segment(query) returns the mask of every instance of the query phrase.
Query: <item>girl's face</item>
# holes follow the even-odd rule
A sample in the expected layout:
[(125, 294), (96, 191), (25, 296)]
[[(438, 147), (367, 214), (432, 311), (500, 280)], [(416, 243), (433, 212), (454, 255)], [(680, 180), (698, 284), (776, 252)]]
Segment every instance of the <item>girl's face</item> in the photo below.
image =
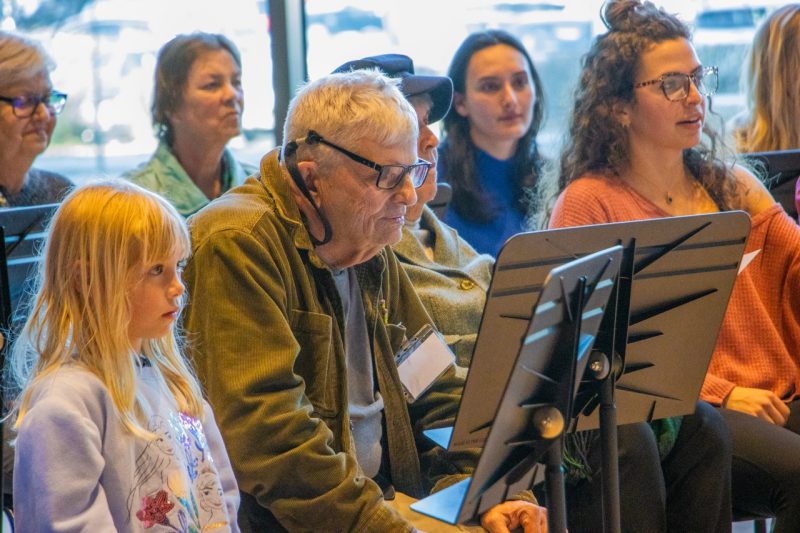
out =
[(206, 138), (223, 145), (241, 132), (241, 117), (244, 105), (241, 81), (241, 70), (231, 54), (225, 50), (213, 50), (205, 53), (196, 58), (190, 69), (184, 90), (182, 102), (179, 108), (168, 115), (177, 136)]
[(464, 93), (454, 93), (454, 108), (459, 115), (466, 117), (469, 122), (472, 140), (479, 148), (492, 152), (492, 147), (502, 146), (513, 151), (520, 138), (526, 134), (531, 125), (535, 96), (532, 83), (532, 74), (524, 55), (513, 47), (503, 44), (497, 44), (478, 51), (470, 58), (467, 69)]
[(172, 256), (145, 266), (141, 269), (127, 293), (130, 312), (130, 321), (128, 327), (128, 334), (131, 346), (136, 352), (140, 352), (143, 340), (161, 338), (167, 335), (181, 308), (181, 298), (185, 289), (181, 277), (183, 266), (183, 255), (177, 253)]
[[(663, 153), (664, 149), (678, 153), (699, 143), (704, 121), (706, 101), (692, 81), (689, 85), (689, 92), (686, 98), (676, 101), (670, 101), (665, 96), (660, 83), (654, 83), (634, 89), (634, 102), (619, 105), (618, 119), (628, 128), (630, 148), (633, 153)], [(653, 46), (641, 55), (635, 83), (640, 83), (658, 79), (665, 74), (676, 73), (690, 75), (697, 72), (701, 65), (694, 48), (688, 40), (680, 38), (659, 43)]]

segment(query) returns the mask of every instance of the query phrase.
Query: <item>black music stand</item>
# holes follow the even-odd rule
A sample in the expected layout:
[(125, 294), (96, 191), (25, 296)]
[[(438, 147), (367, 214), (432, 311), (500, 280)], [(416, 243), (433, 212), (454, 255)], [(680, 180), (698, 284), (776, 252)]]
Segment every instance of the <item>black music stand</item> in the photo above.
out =
[(797, 180), (800, 175), (800, 150), (796, 149), (743, 154), (743, 158), (752, 162), (756, 162), (756, 171), (760, 173), (763, 169), (765, 175), (763, 181), (766, 186), (788, 214), (797, 221), (798, 216), (797, 207), (795, 203), (795, 188)]
[[(737, 273), (750, 225), (749, 217), (743, 212), (722, 213), (580, 227), (530, 233), (524, 249), (517, 248), (511, 239), (500, 254), (510, 253), (519, 258), (496, 267), (452, 436), (444, 428), (436, 441), (454, 451), (482, 446), (495, 417), (495, 408), (501, 400), (496, 383), (507, 381), (513, 369), (515, 355), (495, 349), (507, 338), (519, 338), (525, 326), (521, 321), (541, 290), (541, 283), (549, 269), (607, 246), (622, 244), (625, 252), (613, 301), (601, 327), (587, 374), (594, 375), (582, 382), (574, 404), (573, 416), (580, 415), (569, 430), (600, 429), (603, 434), (605, 532), (618, 531), (620, 523), (616, 435), (616, 425), (693, 413)], [(603, 397), (600, 420), (595, 409)]]
[[(549, 532), (566, 532), (566, 508), (561, 464), (563, 448), (562, 441), (564, 422), (570, 415), (574, 396), (586, 364), (619, 270), (623, 247), (615, 246), (552, 269), (544, 282), (537, 303), (527, 314), (528, 328), (523, 338), (505, 339), (505, 351), (518, 353), (512, 372), (503, 388), (494, 392), (503, 395), (473, 476), (411, 505), (411, 509), (452, 524), (472, 520), (490, 508), (533, 485), (537, 463), (545, 454)], [(528, 234), (515, 237), (520, 241), (527, 240)], [(503, 265), (502, 253), (497, 264)]]
[[(5, 357), (12, 342), (18, 322), (15, 318), (23, 299), (28, 279), (34, 271), (39, 258), (39, 247), (44, 237), (47, 224), (58, 204), (47, 205), (0, 209), (0, 240), (3, 244), (0, 248), (0, 371), (5, 372)], [(5, 414), (4, 387), (0, 387), (0, 416)], [(3, 478), (0, 474), (0, 495), (4, 494)], [(0, 440), (0, 465), (3, 460), (3, 444)], [(4, 423), (0, 419), (0, 434), (2, 436)]]

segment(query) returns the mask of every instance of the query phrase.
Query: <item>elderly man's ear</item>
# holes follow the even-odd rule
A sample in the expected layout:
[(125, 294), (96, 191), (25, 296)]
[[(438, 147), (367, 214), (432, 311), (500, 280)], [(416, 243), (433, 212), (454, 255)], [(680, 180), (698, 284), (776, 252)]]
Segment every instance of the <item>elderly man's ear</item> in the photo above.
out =
[(301, 177), (312, 197), (316, 200), (318, 191), (317, 184), (320, 177), (319, 166), (315, 161), (300, 161), (297, 165)]

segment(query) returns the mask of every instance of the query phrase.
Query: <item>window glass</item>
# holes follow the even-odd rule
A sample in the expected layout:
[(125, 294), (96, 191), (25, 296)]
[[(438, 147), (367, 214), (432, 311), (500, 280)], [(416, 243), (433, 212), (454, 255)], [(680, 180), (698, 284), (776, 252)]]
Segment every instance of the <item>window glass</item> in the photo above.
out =
[[(445, 74), (455, 49), (469, 33), (488, 28), (502, 28), (517, 36), (527, 48), (543, 81), (547, 105), (545, 122), (538, 138), (546, 155), (555, 155), (567, 121), (581, 59), (590, 46), (595, 35), (606, 31), (599, 16), (604, 0), (555, 0), (547, 2), (516, 0), (463, 0), (457, 3), (422, 0), (387, 0), (380, 2), (365, 0), (306, 0), (309, 77), (313, 78), (323, 75), (345, 61), (365, 56), (391, 52), (403, 53), (412, 57), (418, 72)], [(739, 85), (740, 69), (758, 23), (768, 12), (782, 4), (773, 0), (750, 2), (731, 0), (663, 0), (654, 2), (669, 12), (676, 13), (695, 28), (694, 41), (702, 62), (707, 65), (717, 65), (720, 70), (720, 86), (711, 106), (721, 125), (741, 110), (744, 104)]]
[(57, 65), (52, 73), (53, 87), (69, 94), (67, 105), (59, 118), (51, 145), (36, 162), (36, 166), (62, 173), (77, 182), (93, 177), (116, 176), (149, 158), (157, 143), (150, 117), (156, 56), (160, 47), (177, 34), (201, 31), (224, 34), (234, 42), (241, 52), (245, 103), (243, 118), (243, 134), (231, 141), (230, 146), (240, 160), (255, 164), (274, 142), (272, 72), (266, 3), (262, 0), (228, 0), (223, 4), (214, 0), (31, 0), (19, 2), (0, 0), (4, 8), (3, 28), (16, 30), (40, 41)]

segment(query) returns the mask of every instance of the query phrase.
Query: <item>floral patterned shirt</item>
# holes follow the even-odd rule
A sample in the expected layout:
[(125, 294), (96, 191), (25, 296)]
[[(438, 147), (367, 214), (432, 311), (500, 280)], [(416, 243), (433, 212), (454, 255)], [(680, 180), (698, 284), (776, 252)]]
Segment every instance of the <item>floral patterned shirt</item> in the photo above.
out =
[(206, 532), (240, 531), (236, 522), (239, 495), (228, 457), (210, 408), (206, 405), (203, 421), (178, 411), (157, 370), (147, 365), (138, 369), (137, 386), (150, 431), (157, 437), (149, 441), (131, 435), (122, 424), (108, 391), (96, 376), (76, 365), (63, 367), (35, 386), (31, 398), (30, 409), (23, 418), (16, 445), (14, 489), (15, 499), (15, 522), (19, 531), (35, 531)]

